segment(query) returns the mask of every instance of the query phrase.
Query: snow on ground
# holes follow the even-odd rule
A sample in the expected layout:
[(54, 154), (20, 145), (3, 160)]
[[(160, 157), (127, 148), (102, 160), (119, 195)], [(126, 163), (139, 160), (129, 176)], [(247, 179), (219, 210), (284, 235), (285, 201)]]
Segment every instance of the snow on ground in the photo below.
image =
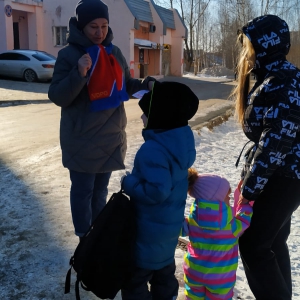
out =
[[(68, 268), (68, 260), (76, 247), (77, 241), (73, 234), (73, 228), (70, 216), (68, 194), (69, 187), (58, 181), (68, 175), (60, 166), (60, 149), (56, 147), (48, 152), (46, 156), (32, 157), (24, 159), (13, 171), (2, 165), (0, 170), (1, 174), (0, 191), (1, 195), (0, 206), (1, 225), (0, 230), (1, 247), (0, 254), (0, 277), (1, 281), (0, 292), (0, 299), (48, 299), (74, 299), (74, 290), (69, 295), (63, 296), (64, 277)], [(225, 123), (210, 131), (206, 128), (202, 128), (200, 137), (196, 131), (195, 133), (197, 156), (194, 166), (201, 172), (212, 172), (226, 176), (233, 188), (238, 181), (240, 170), (235, 168), (234, 164), (241, 149), (246, 140), (241, 131), (232, 118)], [(300, 218), (300, 212), (296, 211), (293, 217), (291, 235), (289, 241), (293, 278), (294, 299), (300, 299), (300, 271), (298, 257), (300, 246), (299, 236)], [(242, 265), (239, 261), (235, 291), (235, 299), (239, 296), (243, 299), (254, 299), (247, 285)], [(135, 154), (143, 141), (141, 136), (129, 138), (126, 162), (127, 169), (131, 171)], [(179, 299), (183, 299), (182, 278), (182, 260), (184, 252), (180, 249), (176, 249), (177, 276), (181, 283)], [(114, 172), (109, 187), (110, 193), (119, 191), (119, 180), (125, 171)], [(97, 299), (93, 295), (82, 291), (82, 299)], [(186, 213), (188, 213), (192, 198), (187, 198)], [(37, 177), (39, 189), (33, 188), (35, 183)], [(61, 195), (60, 201), (54, 201)], [(58, 176), (57, 181), (52, 179)], [(46, 164), (49, 160), (52, 164)], [(120, 299), (119, 295), (116, 299)]]
[[(0, 255), (0, 299), (31, 300), (75, 299), (74, 287), (75, 277), (73, 272), (71, 293), (64, 296), (64, 282), (70, 258), (78, 243), (78, 238), (74, 234), (69, 205), (69, 190), (70, 184), (67, 170), (61, 166), (61, 154), (59, 145), (55, 145), (42, 153), (34, 154), (28, 153), (28, 156), (9, 165), (0, 164), (0, 240), (1, 244)], [(200, 134), (194, 131), (197, 151), (197, 156), (194, 166), (200, 172), (210, 172), (219, 174), (226, 177), (230, 182), (233, 190), (238, 181), (241, 167), (235, 169), (235, 162), (246, 140), (241, 130), (231, 117), (228, 121), (215, 128), (211, 131), (206, 128), (202, 128)], [(299, 237), (300, 227), (300, 209), (294, 213), (290, 238), (288, 242), (290, 248), (293, 282), (293, 300), (300, 299), (300, 265), (299, 261), (300, 243)], [(241, 299), (255, 299), (248, 287), (242, 265), (239, 260), (234, 300)], [(131, 170), (136, 152), (142, 143), (142, 138), (140, 134), (128, 136), (128, 149), (125, 163), (127, 170)], [(177, 267), (176, 275), (180, 283), (180, 293), (178, 299), (184, 299), (183, 292), (182, 272), (183, 250), (177, 248), (175, 255)], [(113, 173), (109, 187), (109, 196), (120, 189), (120, 178), (126, 171), (118, 171)], [(92, 294), (81, 290), (81, 300), (99, 299)], [(137, 121), (128, 123), (128, 133), (133, 128), (137, 128)], [(188, 196), (185, 214), (188, 214), (192, 199)], [(117, 295), (116, 300), (121, 300), (121, 295)]]
[[(196, 76), (198, 77), (205, 78), (228, 78), (232, 79), (234, 78), (234, 74), (233, 70), (227, 68), (222, 66), (217, 65), (212, 67), (202, 69), (200, 72), (198, 72)], [(193, 72), (187, 72), (183, 75), (186, 77), (193, 77), (195, 76)]]

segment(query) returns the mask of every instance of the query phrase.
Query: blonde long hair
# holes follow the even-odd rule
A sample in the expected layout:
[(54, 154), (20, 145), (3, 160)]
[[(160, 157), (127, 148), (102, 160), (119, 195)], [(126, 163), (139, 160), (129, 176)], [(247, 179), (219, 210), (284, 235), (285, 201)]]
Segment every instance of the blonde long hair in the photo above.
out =
[(246, 108), (247, 95), (248, 95), (250, 88), (250, 74), (255, 64), (255, 51), (252, 44), (248, 38), (245, 34), (241, 32), (238, 36), (238, 43), (242, 43), (242, 48), (240, 52), (238, 62), (237, 69), (238, 77), (238, 81), (237, 85), (231, 94), (230, 97), (235, 100), (235, 116), (237, 117), (237, 121), (241, 124), (243, 124), (244, 118), (244, 112)]

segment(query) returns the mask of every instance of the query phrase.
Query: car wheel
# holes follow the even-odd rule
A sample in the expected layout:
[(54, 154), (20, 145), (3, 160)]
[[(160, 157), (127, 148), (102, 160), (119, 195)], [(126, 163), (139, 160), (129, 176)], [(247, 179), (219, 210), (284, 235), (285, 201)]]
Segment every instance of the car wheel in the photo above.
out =
[(33, 82), (37, 80), (37, 76), (35, 72), (34, 71), (30, 69), (26, 69), (24, 72), (24, 78), (26, 82)]

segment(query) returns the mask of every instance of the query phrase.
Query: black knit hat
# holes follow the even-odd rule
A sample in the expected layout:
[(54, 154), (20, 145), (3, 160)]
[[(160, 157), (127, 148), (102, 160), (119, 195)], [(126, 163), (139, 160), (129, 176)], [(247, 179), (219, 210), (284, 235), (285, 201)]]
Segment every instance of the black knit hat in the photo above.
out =
[(80, 0), (77, 4), (75, 11), (77, 20), (78, 22), (77, 27), (81, 30), (89, 23), (94, 20), (98, 18), (102, 18), (107, 19), (108, 23), (109, 21), (109, 17), (108, 8), (106, 4), (105, 4), (100, 0)]
[(148, 121), (146, 129), (172, 129), (188, 125), (188, 121), (194, 116), (198, 109), (199, 102), (198, 98), (189, 87), (184, 84), (176, 82), (161, 82), (155, 81), (152, 91), (145, 94), (139, 102), (139, 106), (147, 117)]

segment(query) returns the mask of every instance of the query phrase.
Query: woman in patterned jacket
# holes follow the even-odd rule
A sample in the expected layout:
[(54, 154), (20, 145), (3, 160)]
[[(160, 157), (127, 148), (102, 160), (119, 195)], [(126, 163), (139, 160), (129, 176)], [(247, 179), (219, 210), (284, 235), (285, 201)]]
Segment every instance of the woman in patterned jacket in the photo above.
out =
[[(287, 243), (291, 225), (291, 216), (300, 204), (300, 71), (286, 59), (290, 46), (290, 35), (287, 23), (275, 15), (264, 15), (249, 21), (238, 33), (242, 48), (238, 68), (238, 83), (234, 93), (236, 100), (236, 114), (245, 134), (254, 145), (245, 153), (245, 163), (243, 168), (240, 200), (254, 200), (252, 221), (250, 226), (239, 240), (240, 253), (249, 285), (256, 299), (288, 300), (292, 299), (292, 285), (290, 260)], [(256, 79), (254, 86), (250, 89), (250, 72), (255, 73)]]
[(184, 256), (184, 268), (185, 294), (187, 300), (200, 300), (204, 299), (209, 300), (220, 299), (225, 300), (232, 299), (233, 295), (233, 290), (236, 280), (236, 272), (238, 264), (238, 238), (249, 226), (252, 213), (252, 208), (247, 201), (238, 204), (235, 216), (229, 203), (231, 190), (229, 182), (225, 178), (212, 174), (198, 174), (195, 169), (190, 168), (188, 174), (189, 186), (188, 191), (190, 196), (194, 197), (195, 199), (191, 207), (189, 216), (184, 220), (182, 232), (182, 236), (189, 236), (188, 252)]

